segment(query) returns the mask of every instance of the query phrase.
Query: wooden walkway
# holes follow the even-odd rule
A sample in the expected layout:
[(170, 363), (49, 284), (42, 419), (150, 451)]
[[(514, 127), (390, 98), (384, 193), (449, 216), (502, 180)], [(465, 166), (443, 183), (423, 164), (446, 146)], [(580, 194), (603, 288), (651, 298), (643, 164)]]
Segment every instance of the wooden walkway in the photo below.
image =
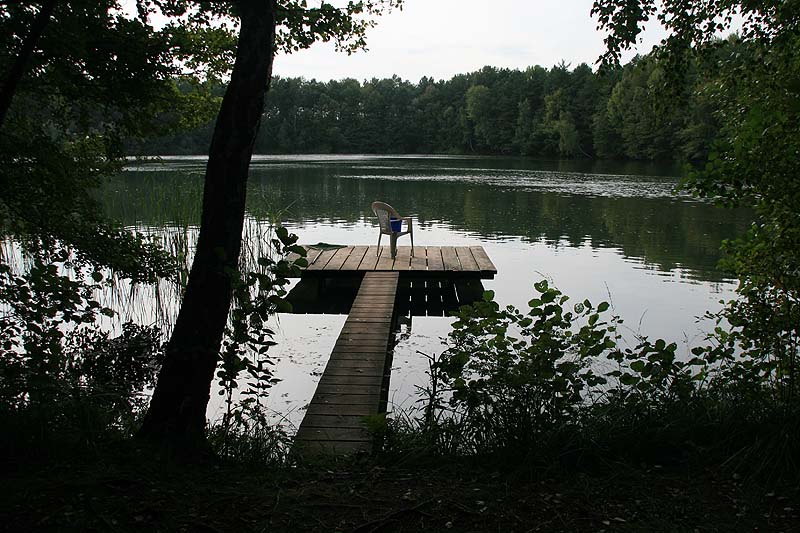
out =
[[(392, 260), (388, 246), (345, 246), (347, 247), (323, 250), (306, 246), (308, 265), (302, 272), (303, 277), (315, 275), (322, 276), (350, 275), (362, 272), (400, 272), (405, 277), (411, 276), (492, 279), (498, 271), (482, 246), (415, 246), (413, 258), (410, 246), (398, 246), (396, 257)], [(299, 257), (293, 254), (290, 259)]]
[(314, 455), (322, 454), (339, 455), (371, 450), (372, 442), (365, 425), (364, 417), (378, 414), (384, 401), (390, 368), (389, 347), (399, 272), (365, 272), (357, 295), (295, 439), (295, 445), (300, 453)]

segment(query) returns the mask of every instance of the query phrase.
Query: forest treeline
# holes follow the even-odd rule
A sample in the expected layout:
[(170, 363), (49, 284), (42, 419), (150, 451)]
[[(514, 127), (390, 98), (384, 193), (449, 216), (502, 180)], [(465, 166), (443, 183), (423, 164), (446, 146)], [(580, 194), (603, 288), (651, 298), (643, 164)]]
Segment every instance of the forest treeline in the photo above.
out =
[[(664, 71), (653, 57), (644, 56), (612, 71), (595, 72), (585, 63), (572, 69), (563, 62), (549, 69), (538, 66), (517, 70), (488, 67), (441, 82), (424, 76), (417, 84), (396, 77), (363, 81), (347, 79), (324, 82), (299, 78), (274, 78), (265, 107), (261, 132), (256, 143), (255, 153), (428, 153), (517, 155), (543, 157), (655, 160), (695, 160), (705, 157), (716, 134), (713, 101), (703, 89), (711, 80), (698, 78), (693, 69), (686, 71), (682, 92), (665, 89)], [(129, 152), (143, 155), (206, 154), (213, 126), (210, 121), (198, 128), (129, 145)], [(222, 95), (223, 86), (214, 86), (210, 91)], [(722, 42), (723, 46), (736, 46), (734, 40)]]

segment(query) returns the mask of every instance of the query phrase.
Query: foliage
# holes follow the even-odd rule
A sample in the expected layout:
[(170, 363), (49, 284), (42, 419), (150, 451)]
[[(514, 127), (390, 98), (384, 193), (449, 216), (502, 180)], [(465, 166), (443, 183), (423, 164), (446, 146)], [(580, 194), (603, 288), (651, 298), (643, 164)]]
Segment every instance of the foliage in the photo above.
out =
[[(238, 429), (248, 434), (260, 429), (270, 434), (280, 430), (268, 428), (261, 401), (267, 397), (270, 389), (278, 380), (272, 376), (271, 366), (275, 363), (269, 357), (269, 349), (276, 344), (272, 339), (275, 332), (266, 325), (267, 320), (277, 312), (291, 312), (291, 304), (284, 298), (287, 294), (285, 287), (289, 282), (288, 277), (299, 275), (299, 269), (307, 265), (305, 249), (297, 244), (298, 236), (290, 233), (285, 227), (277, 226), (271, 239), (274, 255), (258, 258), (258, 270), (235, 275), (233, 305), (223, 339), (217, 373), (220, 396), (225, 396), (226, 412), (219, 427), (222, 445), (221, 454), (228, 455), (227, 447), (235, 441), (234, 434)], [(238, 402), (234, 402), (234, 391), (239, 388), (239, 380), (244, 373), (247, 385)], [(296, 258), (290, 261), (289, 254), (296, 254)]]
[[(604, 331), (593, 306), (583, 303), (576, 306), (573, 311), (565, 311), (563, 305), (569, 299), (543, 281), (535, 285), (541, 296), (530, 302), (531, 310), (526, 316), (512, 306), (501, 310), (489, 291), (483, 301), (461, 309), (450, 336), (451, 347), (442, 356), (438, 363), (445, 381), (443, 389), (452, 389), (451, 405), (458, 410), (467, 426), (466, 432), (480, 439), (480, 447), (525, 449), (542, 433), (573, 418), (584, 397), (586, 385), (595, 385), (601, 380), (586, 365), (589, 356), (605, 352), (613, 328)], [(573, 326), (581, 321), (586, 323), (573, 334)]]
[[(622, 319), (608, 315), (610, 305), (604, 301), (595, 307), (587, 300), (568, 307), (569, 298), (543, 281), (534, 285), (538, 293), (525, 313), (511, 306), (501, 309), (488, 291), (482, 301), (460, 309), (448, 339), (449, 348), (437, 358), (431, 358), (430, 383), (422, 391), (423, 413), (419, 419), (401, 418), (389, 433), (388, 446), (409, 446), (415, 434), (436, 453), (448, 455), (491, 455), (516, 461), (543, 462), (580, 453), (593, 457), (610, 451), (615, 460), (648, 453), (669, 461), (669, 455), (682, 457), (690, 451), (686, 446), (712, 448), (725, 460), (726, 455), (757, 456), (760, 444), (770, 441), (766, 432), (754, 444), (753, 429), (778, 420), (775, 435), (794, 435), (797, 428), (782, 417), (798, 411), (797, 394), (787, 395), (787, 383), (796, 388), (798, 369), (770, 359), (757, 360), (752, 354), (736, 354), (729, 344), (695, 350), (695, 357), (679, 355), (677, 344), (637, 337), (635, 346), (627, 346), (620, 330)], [(790, 450), (773, 460), (793, 469)]]
[(337, 7), (325, 1), (313, 2), (310, 8), (308, 0), (287, 0), (279, 2), (278, 10), (278, 22), (277, 45), (280, 50), (288, 53), (308, 48), (318, 41), (326, 42), (333, 41), (338, 51), (343, 51), (349, 54), (366, 47), (365, 35), (367, 30), (376, 24), (375, 18), (393, 9), (402, 7), (402, 0), (351, 0), (343, 7)]
[(93, 284), (86, 284), (75, 280), (52, 264), (36, 260), (27, 272), (21, 275), (14, 274), (8, 265), (0, 264), (0, 299), (2, 306), (0, 325), (3, 335), (0, 350), (0, 411), (5, 429), (3, 446), (6, 451), (22, 452), (50, 445), (59, 439), (66, 448), (69, 444), (91, 444), (115, 434), (124, 436), (129, 434), (145, 402), (142, 391), (152, 385), (160, 351), (160, 336), (158, 330), (129, 323), (124, 325), (119, 336), (112, 337), (94, 327), (99, 315), (113, 315), (113, 311), (100, 305), (93, 297), (103, 277), (98, 271), (92, 274)]
[(262, 405), (254, 402), (241, 404), (222, 421), (213, 423), (208, 427), (208, 439), (212, 448), (219, 457), (230, 462), (257, 467), (286, 465), (289, 459), (292, 440), (281, 426), (276, 426), (272, 418)]
[(717, 324), (714, 331), (709, 337), (709, 345), (695, 349), (695, 353), (717, 366), (717, 377), (720, 387), (729, 388), (752, 397), (753, 389), (764, 387), (771, 391), (770, 401), (789, 414), (795, 409), (800, 395), (800, 385), (798, 373), (800, 338), (800, 307), (794, 295), (774, 287), (762, 287), (744, 283), (739, 289), (740, 299), (729, 302), (720, 312), (706, 316)]
[[(117, 172), (123, 163), (121, 139), (170, 130), (179, 123), (175, 112), (197, 110), (201, 107), (193, 91), (177, 91), (175, 78), (181, 74), (171, 63), (170, 51), (175, 47), (164, 31), (157, 31), (140, 20), (124, 16), (121, 3), (115, 1), (93, 2), (79, 0), (59, 3), (25, 68), (26, 73), (16, 90), (10, 111), (0, 133), (0, 192), (0, 231), (21, 240), (34, 252), (46, 253), (56, 245), (69, 247), (80, 260), (114, 269), (117, 274), (137, 280), (152, 280), (169, 272), (174, 267), (170, 259), (142, 236), (131, 234), (103, 217), (91, 192), (102, 177)], [(4, 3), (0, 25), (5, 45), (0, 60), (4, 73), (17, 58), (36, 11), (35, 2)], [(167, 109), (172, 110), (171, 121), (162, 116)]]
[(108, 161), (103, 154), (102, 141), (95, 136), (63, 142), (55, 142), (32, 131), (22, 142), (17, 142), (24, 129), (21, 124), (12, 122), (18, 129), (13, 140), (11, 135), (3, 135), (0, 141), (0, 163), (5, 168), (0, 183), (0, 229), (7, 238), (15, 237), (22, 242), (28, 254), (36, 255), (45, 260), (51, 255), (58, 255), (58, 249), (68, 249), (72, 252), (71, 261), (97, 268), (110, 267), (119, 275), (138, 281), (151, 281), (170, 272), (174, 267), (173, 260), (143, 235), (122, 230), (118, 225), (105, 219), (98, 203), (88, 189), (98, 184), (102, 175), (117, 168), (117, 164)]
[[(152, 385), (160, 354), (160, 332), (146, 326), (125, 323), (116, 338), (98, 325), (115, 314), (100, 305), (95, 295), (122, 276), (137, 282), (152, 281), (173, 271), (174, 261), (144, 236), (131, 233), (104, 217), (92, 191), (104, 177), (122, 166), (121, 138), (169, 128), (154, 121), (160, 111), (185, 100), (172, 79), (180, 73), (163, 61), (170, 46), (162, 34), (134, 19), (123, 16), (118, 1), (92, 2), (78, 0), (58, 3), (39, 40), (34, 45), (0, 131), (0, 229), (8, 251), (0, 263), (0, 308), (2, 312), (2, 352), (0, 356), (3, 420), (8, 429), (6, 446), (18, 452), (52, 447), (53, 443), (87, 445), (111, 436), (129, 436), (145, 402), (142, 391)], [(5, 74), (20, 55), (40, 2), (14, 2), (1, 5), (0, 29), (4, 43), (0, 66)]]
[[(95, 295), (114, 283), (89, 266), (81, 269), (63, 248), (59, 254), (51, 254), (46, 261), (36, 260), (23, 274), (16, 274), (10, 265), (0, 264), (0, 300), (4, 304), (0, 327), (3, 333), (0, 355), (0, 417), (9, 429), (2, 445), (8, 452), (21, 453), (26, 446), (38, 451), (61, 439), (65, 447), (130, 436), (149, 401), (145, 390), (154, 385), (155, 374), (161, 362), (161, 342), (163, 331), (126, 322), (116, 338), (104, 331), (101, 322), (116, 315), (113, 310), (101, 306)], [(264, 324), (269, 316), (288, 309), (285, 299), (287, 278), (304, 265), (304, 249), (296, 245), (297, 237), (278, 227), (270, 241), (274, 253), (258, 260), (257, 270), (237, 275), (235, 299), (221, 353), (218, 374), (221, 395), (227, 395), (228, 410), (222, 420), (209, 427), (212, 445), (221, 456), (238, 461), (256, 461), (257, 454), (272, 450), (261, 459), (271, 463), (286, 455), (289, 438), (266, 417), (262, 402), (274, 382), (268, 350), (274, 343), (271, 330)], [(237, 401), (233, 395), (243, 378), (247, 384)], [(293, 262), (286, 259), (289, 253), (299, 254)]]
[[(729, 254), (724, 265), (739, 277), (739, 300), (732, 301), (715, 317), (719, 325), (708, 348), (701, 352), (732, 371), (726, 378), (735, 383), (768, 382), (781, 402), (792, 406), (797, 390), (795, 375), (799, 353), (797, 304), (800, 297), (800, 181), (797, 177), (797, 154), (800, 149), (800, 58), (799, 5), (795, 2), (708, 2), (686, 11), (684, 1), (667, 1), (660, 4), (650, 1), (596, 0), (593, 10), (608, 33), (605, 63), (617, 62), (621, 51), (633, 45), (647, 18), (655, 16), (669, 33), (655, 53), (665, 68), (664, 86), (671, 89), (691, 58), (705, 77), (715, 82), (701, 86), (703, 98), (717, 102), (713, 116), (719, 124), (719, 134), (707, 157), (690, 170), (684, 185), (689, 191), (728, 207), (747, 206), (755, 211), (756, 219), (747, 235), (725, 245)], [(739, 35), (725, 41), (717, 40), (717, 33), (731, 29), (735, 16), (740, 26)]]

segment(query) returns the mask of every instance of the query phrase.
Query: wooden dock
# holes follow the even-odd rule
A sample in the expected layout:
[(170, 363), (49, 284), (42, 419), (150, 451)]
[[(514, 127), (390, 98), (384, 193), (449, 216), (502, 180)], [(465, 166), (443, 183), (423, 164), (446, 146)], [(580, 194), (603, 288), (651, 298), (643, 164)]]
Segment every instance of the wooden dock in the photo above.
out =
[(295, 439), (295, 444), (300, 453), (308, 455), (341, 455), (370, 450), (372, 445), (371, 437), (366, 428), (365, 417), (379, 414), (386, 396), (390, 366), (390, 342), (399, 272), (365, 272), (365, 274), (348, 316)]
[(319, 249), (306, 245), (306, 258), (309, 264), (302, 272), (302, 277), (314, 276), (331, 277), (367, 272), (399, 272), (404, 277), (435, 277), (492, 279), (498, 271), (482, 246), (414, 246), (415, 255), (411, 256), (411, 246), (397, 246), (396, 258), (392, 258), (388, 246), (348, 246), (330, 249)]
[(339, 304), (345, 308), (352, 297), (352, 291), (346, 299), (332, 296), (331, 289), (340, 286), (358, 288), (345, 323), (295, 438), (295, 448), (303, 455), (342, 455), (371, 450), (373, 442), (367, 427), (367, 418), (385, 412), (388, 393), (394, 321), (398, 312), (442, 316), (462, 303), (470, 303), (483, 294), (480, 279), (492, 279), (498, 271), (481, 246), (416, 246), (412, 257), (410, 246), (398, 246), (396, 256), (392, 259), (389, 247), (366, 246), (322, 247), (306, 246), (307, 266), (300, 271), (301, 282), (289, 294), (309, 312), (313, 312), (314, 302)]

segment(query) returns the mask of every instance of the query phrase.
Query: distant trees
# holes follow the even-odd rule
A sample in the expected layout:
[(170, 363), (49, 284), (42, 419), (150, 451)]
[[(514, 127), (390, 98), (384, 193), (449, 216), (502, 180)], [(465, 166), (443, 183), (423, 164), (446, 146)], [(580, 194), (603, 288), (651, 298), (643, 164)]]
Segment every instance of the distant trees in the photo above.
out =
[[(520, 71), (490, 67), (438, 81), (425, 77), (415, 84), (396, 77), (361, 82), (351, 79), (326, 82), (296, 78), (275, 78), (264, 112), (263, 127), (255, 148), (257, 153), (467, 153), (518, 155), (539, 157), (635, 159), (639, 160), (696, 159), (705, 156), (716, 133), (712, 101), (701, 89), (713, 80), (698, 78), (694, 68), (686, 71), (679, 93), (666, 93), (663, 69), (654, 57), (638, 57), (626, 66), (597, 73), (584, 63), (572, 69), (563, 62), (549, 69), (537, 66)], [(210, 137), (210, 128), (202, 126), (188, 132), (129, 146), (131, 153), (160, 154), (202, 153)], [(726, 46), (737, 46), (732, 40)]]

